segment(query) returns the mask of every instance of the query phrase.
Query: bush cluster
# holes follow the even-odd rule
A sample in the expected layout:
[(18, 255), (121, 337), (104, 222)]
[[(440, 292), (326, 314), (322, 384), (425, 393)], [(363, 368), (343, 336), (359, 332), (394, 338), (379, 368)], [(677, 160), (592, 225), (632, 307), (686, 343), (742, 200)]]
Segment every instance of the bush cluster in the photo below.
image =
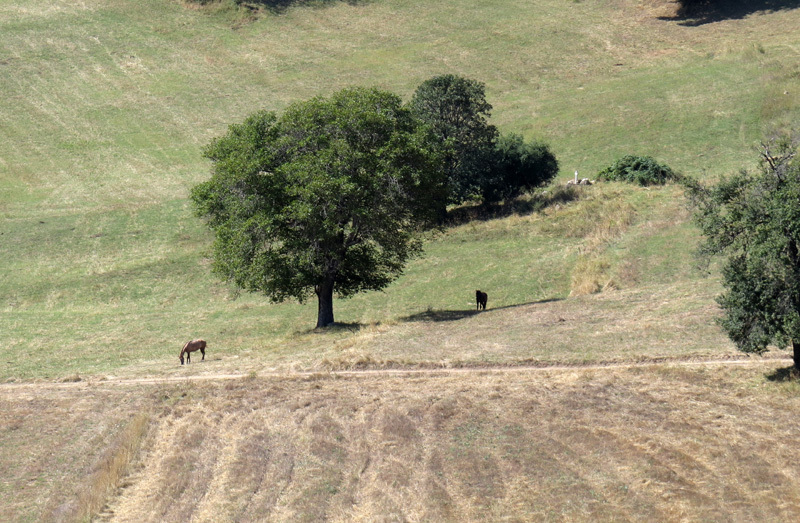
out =
[(615, 161), (615, 163), (598, 173), (597, 178), (601, 180), (612, 181), (619, 181), (638, 184), (642, 186), (655, 185), (662, 185), (670, 181), (677, 181), (680, 176), (669, 167), (659, 163), (653, 158), (649, 156), (643, 156), (627, 155)]

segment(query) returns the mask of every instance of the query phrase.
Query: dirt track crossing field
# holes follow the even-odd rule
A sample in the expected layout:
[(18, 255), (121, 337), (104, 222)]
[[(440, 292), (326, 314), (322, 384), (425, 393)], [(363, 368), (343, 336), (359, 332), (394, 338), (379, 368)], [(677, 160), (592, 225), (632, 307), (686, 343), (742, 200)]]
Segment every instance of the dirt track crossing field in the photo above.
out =
[(8, 472), (1, 482), (1, 520), (68, 520), (79, 508), (134, 419), (147, 419), (137, 452), (131, 456), (124, 476), (109, 491), (99, 517), (107, 521), (351, 521), (400, 520), (420, 521), (533, 520), (790, 520), (800, 515), (800, 465), (795, 458), (800, 434), (800, 395), (796, 383), (774, 381), (788, 360), (635, 362), (565, 367), (450, 369), (401, 369), (280, 375), (223, 375), (8, 385), (1, 386), (0, 467)]
[(739, 366), (762, 365), (766, 362), (784, 362), (789, 365), (792, 360), (789, 356), (771, 355), (765, 358), (738, 356), (708, 359), (690, 358), (662, 358), (646, 360), (591, 363), (561, 364), (544, 363), (512, 365), (445, 367), (397, 368), (370, 368), (318, 371), (267, 371), (248, 373), (230, 373), (208, 372), (183, 376), (172, 375), (128, 378), (118, 377), (103, 377), (86, 381), (81, 379), (56, 382), (33, 382), (0, 384), (0, 390), (48, 387), (59, 389), (81, 387), (92, 385), (118, 385), (169, 384), (202, 381), (219, 381), (249, 378), (302, 378), (328, 376), (332, 378), (355, 377), (444, 376), (456, 374), (465, 374), (522, 373), (551, 371), (621, 369), (660, 365), (695, 366)]

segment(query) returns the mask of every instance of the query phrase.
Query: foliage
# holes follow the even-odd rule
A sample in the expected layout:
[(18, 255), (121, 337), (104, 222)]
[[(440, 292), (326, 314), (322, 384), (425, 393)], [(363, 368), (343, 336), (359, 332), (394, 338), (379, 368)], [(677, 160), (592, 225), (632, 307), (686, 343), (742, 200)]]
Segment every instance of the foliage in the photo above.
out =
[(480, 181), (480, 192), (485, 204), (498, 202), (502, 200), (510, 200), (525, 192), (546, 184), (558, 173), (558, 163), (555, 157), (546, 144), (537, 142), (525, 143), (522, 136), (512, 133), (508, 135), (501, 135), (497, 141), (491, 169), (487, 176)]
[(626, 155), (615, 162), (610, 166), (598, 173), (598, 179), (610, 181), (620, 181), (637, 184), (642, 186), (655, 185), (663, 185), (669, 181), (679, 179), (679, 177), (672, 169), (665, 165), (660, 164), (653, 158), (649, 156), (644, 156)]
[[(793, 160), (799, 140), (795, 134), (762, 142), (760, 171), (756, 173), (743, 171), (720, 181), (717, 185), (707, 188), (695, 181), (687, 181), (688, 191), (696, 207), (695, 217), (706, 239), (700, 250), (706, 256), (721, 255), (726, 257), (722, 272), (725, 291), (717, 300), (725, 312), (720, 324), (741, 351), (761, 353), (771, 344), (784, 347), (790, 344), (800, 346), (800, 204), (800, 164)], [(795, 351), (795, 366), (800, 365)]]
[(433, 220), (432, 212), (445, 197), (439, 157), (427, 147), (432, 139), (395, 95), (375, 89), (345, 89), (328, 98), (316, 98), (290, 106), (281, 117), (269, 112), (257, 112), (240, 124), (231, 126), (227, 134), (213, 141), (204, 152), (213, 162), (213, 178), (193, 188), (192, 197), (199, 213), (217, 234), (213, 249), (214, 271), (244, 290), (264, 293), (277, 303), (292, 297), (303, 302), (313, 290), (319, 299), (318, 328), (333, 323), (332, 292), (344, 298), (363, 291), (383, 289), (400, 274), (407, 260), (422, 250), (418, 231)]
[(431, 127), (444, 151), (445, 169), (449, 187), (449, 202), (460, 203), (479, 194), (481, 180), (489, 176), (498, 130), (487, 122), (492, 106), (485, 100), (485, 88), (482, 83), (454, 75), (448, 74), (435, 77), (425, 81), (416, 90), (409, 105), (416, 116)]

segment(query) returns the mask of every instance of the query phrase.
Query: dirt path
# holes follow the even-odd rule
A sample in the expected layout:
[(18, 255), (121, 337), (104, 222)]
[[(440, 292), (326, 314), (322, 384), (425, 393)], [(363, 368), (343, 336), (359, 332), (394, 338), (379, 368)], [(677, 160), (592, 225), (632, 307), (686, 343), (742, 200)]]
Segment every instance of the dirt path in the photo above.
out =
[(389, 368), (293, 371), (268, 371), (245, 373), (209, 373), (184, 376), (151, 376), (130, 378), (116, 377), (89, 378), (80, 381), (8, 383), (0, 384), (0, 392), (18, 389), (41, 388), (64, 389), (103, 385), (120, 386), (150, 384), (171, 384), (201, 381), (219, 381), (249, 378), (284, 378), (339, 377), (414, 376), (427, 376), (432, 377), (465, 374), (520, 373), (615, 369), (658, 366), (739, 366), (760, 365), (777, 362), (792, 363), (791, 356), (771, 355), (761, 358), (735, 355), (722, 358), (705, 359), (687, 358), (662, 358), (647, 360), (565, 364), (557, 363), (543, 363), (512, 365), (490, 365), (455, 367)]

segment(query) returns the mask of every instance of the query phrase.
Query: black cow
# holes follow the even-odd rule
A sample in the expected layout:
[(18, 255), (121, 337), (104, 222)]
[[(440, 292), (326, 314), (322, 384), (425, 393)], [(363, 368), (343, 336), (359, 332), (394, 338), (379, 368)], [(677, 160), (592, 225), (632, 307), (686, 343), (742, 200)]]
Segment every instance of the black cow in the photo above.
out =
[(479, 290), (476, 290), (476, 294), (477, 310), (486, 309), (487, 302), (488, 298), (488, 294)]

